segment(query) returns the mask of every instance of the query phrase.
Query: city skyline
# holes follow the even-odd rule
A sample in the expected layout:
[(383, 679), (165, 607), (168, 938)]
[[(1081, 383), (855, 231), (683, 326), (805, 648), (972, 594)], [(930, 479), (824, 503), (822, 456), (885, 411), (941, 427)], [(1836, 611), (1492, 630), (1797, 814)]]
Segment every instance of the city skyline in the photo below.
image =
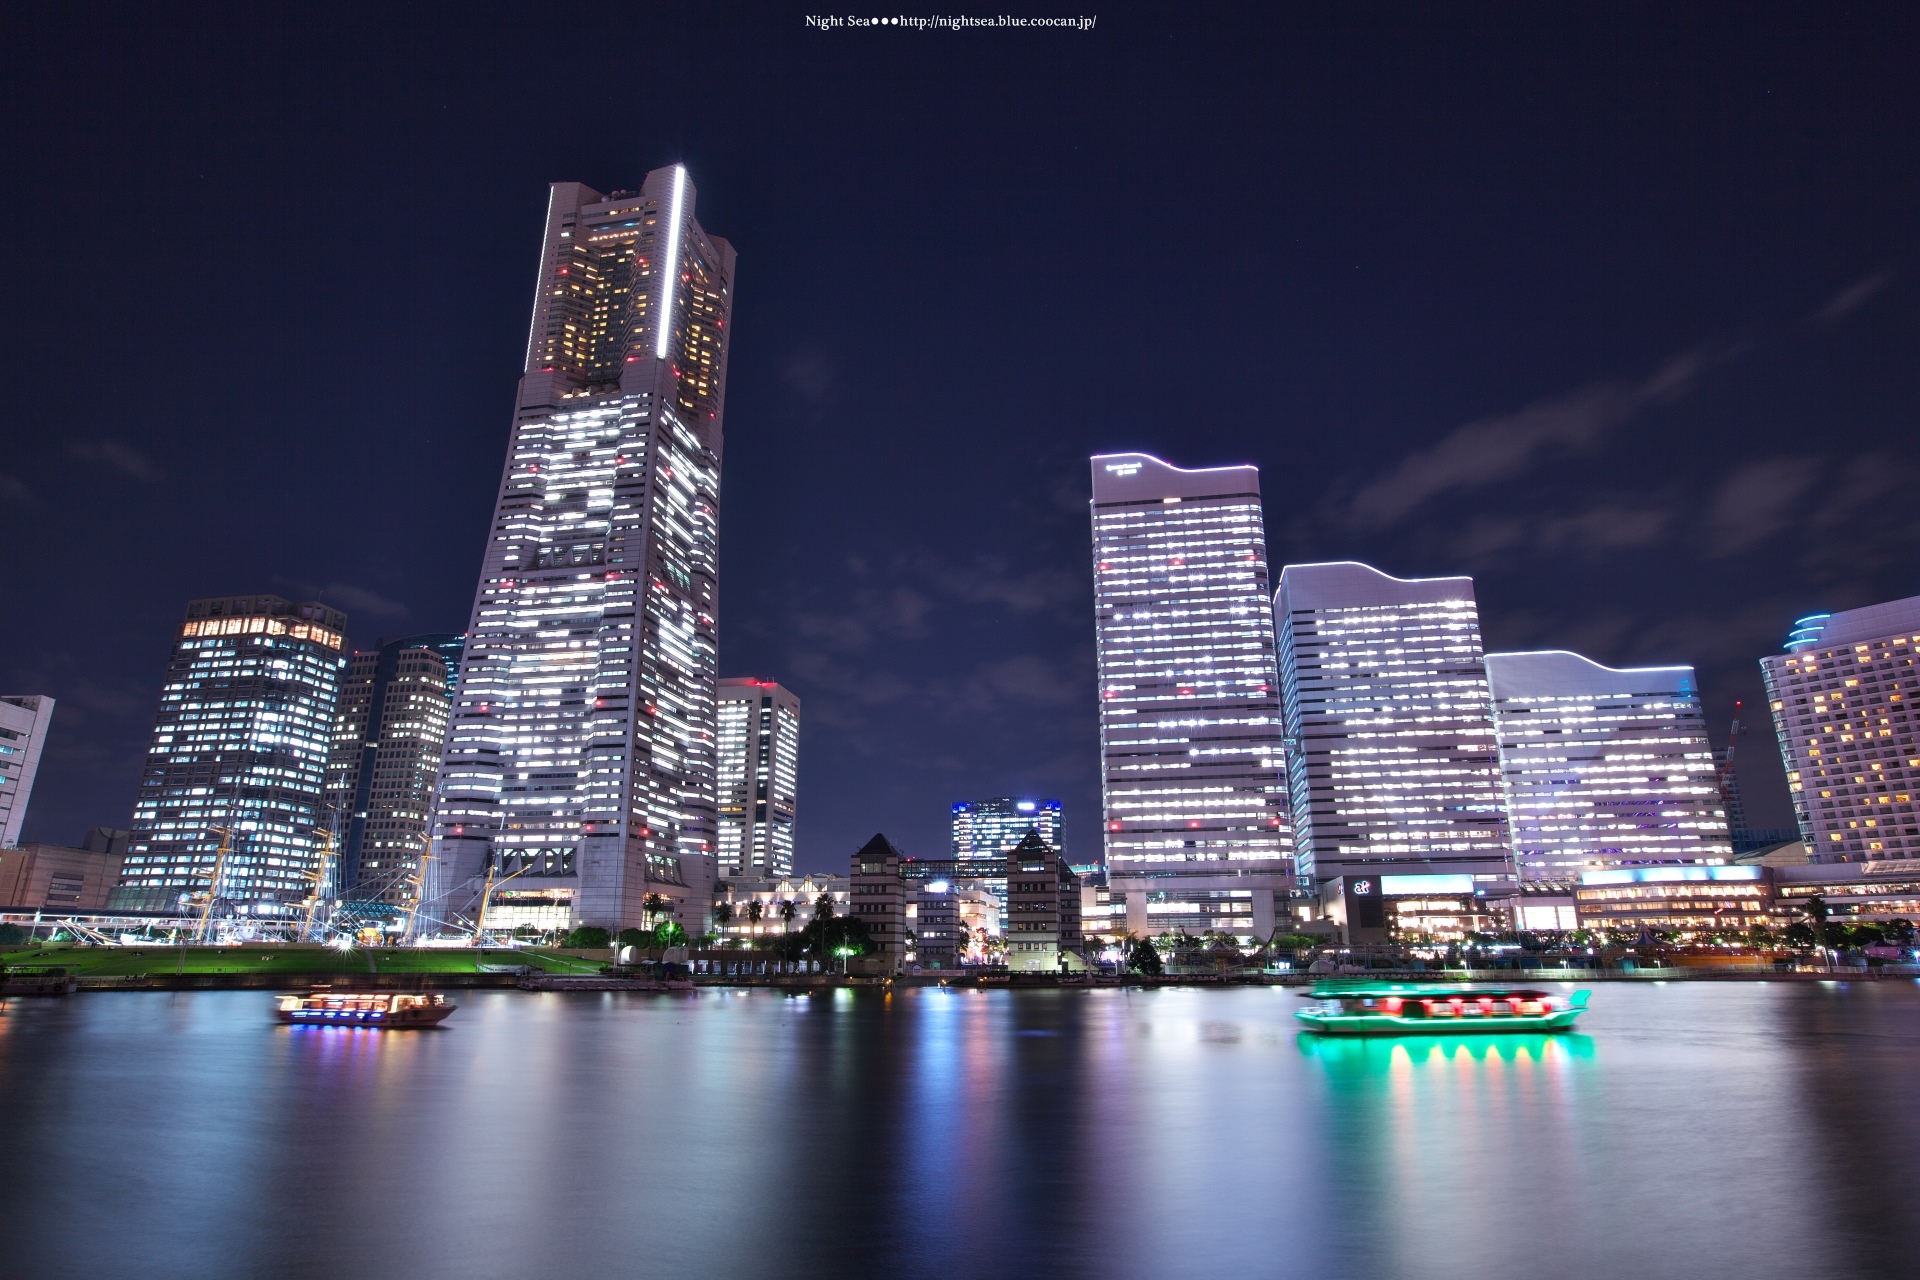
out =
[[(1588, 14), (1574, 43), (1519, 25), (1467, 37), (1460, 15), (1432, 16), (1397, 54), (1284, 13), (1259, 13), (1240, 39), (1161, 40), (1119, 16), (1074, 36), (841, 39), (745, 20), (722, 40), (687, 16), (616, 15), (590, 51), (562, 51), (544, 17), (449, 33), (406, 15), (365, 47), (309, 16), (286, 43), (208, 23), (192, 40), (131, 18), (127, 46), (26, 29), (10, 289), (61, 275), (54, 210), (107, 173), (149, 194), (96, 245), (100, 265), (72, 289), (16, 293), (10, 354), (20, 395), (0, 470), (22, 608), (0, 620), (0, 688), (59, 700), (23, 836), (58, 840), (128, 819), (178, 603), (248, 590), (327, 602), (352, 616), (354, 639), (465, 627), (501, 470), (501, 408), (527, 352), (528, 265), (552, 180), (631, 185), (644, 170), (685, 162), (701, 190), (701, 218), (753, 249), (730, 397), (720, 668), (779, 678), (810, 706), (797, 870), (828, 867), (877, 825), (914, 850), (938, 850), (955, 797), (1024, 794), (1062, 798), (1071, 848), (1100, 841), (1083, 459), (1135, 449), (1188, 464), (1260, 467), (1271, 564), (1358, 559), (1409, 576), (1474, 576), (1489, 649), (1569, 648), (1612, 668), (1694, 664), (1711, 725), (1766, 701), (1756, 662), (1793, 618), (1911, 596), (1913, 520), (1895, 496), (1914, 476), (1910, 220), (1895, 199), (1915, 161), (1888, 141), (1916, 95), (1872, 71), (1903, 44), (1719, 18), (1670, 26), (1657, 58), (1619, 17)], [(1204, 288), (1143, 267), (1142, 154), (1174, 155)], [(547, 91), (664, 39), (690, 52), (659, 71), (644, 115), (580, 113)], [(1757, 829), (1793, 824), (1784, 774), (1762, 732), (1741, 747), (1741, 782)], [(116, 391), (94, 396), (99, 357), (57, 337), (99, 325), (92, 282), (109, 280), (136, 341), (116, 345)], [(875, 117), (855, 66), (897, 73), (908, 111)], [(200, 57), (261, 69), (258, 83), (186, 78)], [(1121, 92), (1147, 67), (1180, 93)], [(434, 47), (430, 86), (405, 50)], [(56, 107), (80, 85), (94, 115)], [(1631, 101), (1581, 92), (1597, 75)], [(949, 142), (924, 150), (912, 118)]]

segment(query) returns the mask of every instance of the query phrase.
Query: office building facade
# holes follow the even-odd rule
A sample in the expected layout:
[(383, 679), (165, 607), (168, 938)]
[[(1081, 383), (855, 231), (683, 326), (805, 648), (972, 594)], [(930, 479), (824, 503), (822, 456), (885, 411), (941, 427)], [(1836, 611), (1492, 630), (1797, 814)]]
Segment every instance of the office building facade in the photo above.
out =
[(134, 813), (119, 883), (109, 895), (110, 909), (172, 912), (210, 892), (226, 909), (261, 915), (289, 915), (320, 889), (326, 772), (343, 669), (345, 614), (318, 602), (293, 603), (275, 596), (259, 595), (191, 601), (171, 656)]
[(1732, 857), (1728, 820), (1694, 671), (1688, 666), (1612, 669), (1568, 651), (1486, 654), (1501, 773), (1517, 872), (1525, 879), (1575, 881), (1583, 872), (1621, 867), (1722, 862)]
[(464, 645), (464, 636), (435, 632), (386, 641), (374, 649), (352, 654), (344, 677), (327, 779), (328, 807), (334, 819), (333, 894), (352, 901), (400, 908), (416, 903), (438, 770), (445, 747), (454, 683)]
[(1760, 660), (1800, 834), (1814, 863), (1877, 862), (1920, 858), (1920, 817), (1914, 810), (1914, 794), (1920, 790), (1920, 738), (1911, 707), (1920, 694), (1914, 659), (1920, 652), (1920, 595), (1839, 613), (1799, 619), (1782, 653)]
[(710, 894), (716, 844), (717, 539), (725, 390), (735, 255), (729, 243), (704, 231), (695, 217), (695, 190), (682, 166), (651, 171), (639, 191), (602, 194), (572, 182), (552, 186), (533, 316), (503, 473), (474, 603), (435, 810), (430, 919), (468, 922), (489, 872), (568, 910), (575, 922), (616, 928), (650, 923), (649, 895), (669, 898), (681, 926), (699, 933)]
[(776, 682), (743, 677), (719, 680), (717, 690), (717, 874), (724, 879), (782, 877), (792, 875), (795, 840), (800, 699)]
[(1422, 890), (1410, 877), (1433, 876), (1436, 889), (1511, 884), (1509, 839), (1491, 706), (1473, 584), (1467, 577), (1400, 580), (1356, 561), (1285, 566), (1274, 603), (1289, 753), (1293, 819), (1301, 876), (1311, 879), (1328, 914), (1344, 919), (1355, 896), (1379, 903), (1380, 877), (1390, 875), (1405, 894), (1419, 898)]
[(953, 805), (951, 818), (952, 858), (961, 861), (1002, 859), (1031, 832), (1036, 832), (1043, 841), (1057, 851), (1062, 849), (1062, 804), (1056, 799), (1001, 797), (984, 800), (960, 802)]
[(1243, 936), (1269, 935), (1285, 910), (1294, 866), (1258, 469), (1248, 466), (1184, 470), (1142, 453), (1092, 457), (1092, 513), (1103, 796), (1103, 837), (1110, 887), (1126, 898), (1129, 931), (1139, 934), (1221, 931)]
[(25, 817), (55, 703), (53, 698), (40, 695), (0, 695), (0, 848), (16, 846), (20, 840)]

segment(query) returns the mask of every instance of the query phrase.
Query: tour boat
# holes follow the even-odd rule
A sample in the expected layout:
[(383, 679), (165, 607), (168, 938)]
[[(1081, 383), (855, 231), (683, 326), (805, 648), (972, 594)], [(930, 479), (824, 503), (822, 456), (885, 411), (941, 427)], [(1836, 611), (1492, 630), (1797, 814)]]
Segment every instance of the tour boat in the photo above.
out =
[(299, 1025), (373, 1027), (410, 1029), (434, 1027), (457, 1009), (438, 993), (351, 993), (316, 990), (304, 996), (282, 996), (279, 1001), (277, 1015), (279, 1021)]
[(1313, 1030), (1322, 1034), (1383, 1035), (1568, 1031), (1586, 1007), (1590, 992), (1579, 989), (1564, 997), (1533, 988), (1463, 987), (1439, 984), (1391, 984), (1335, 983), (1316, 986), (1309, 994), (1316, 1004), (1295, 1014)]

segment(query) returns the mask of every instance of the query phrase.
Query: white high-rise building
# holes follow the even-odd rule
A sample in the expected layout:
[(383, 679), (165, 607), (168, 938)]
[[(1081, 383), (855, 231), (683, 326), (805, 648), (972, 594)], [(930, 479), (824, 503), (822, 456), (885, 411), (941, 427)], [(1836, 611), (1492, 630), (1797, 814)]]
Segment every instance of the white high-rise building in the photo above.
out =
[(1092, 457), (1092, 509), (1106, 863), (1113, 895), (1126, 895), (1128, 931), (1146, 936), (1176, 931), (1268, 936), (1287, 911), (1293, 861), (1258, 469), (1250, 466), (1182, 470), (1143, 453)]
[(728, 879), (777, 879), (792, 876), (797, 808), (798, 744), (801, 704), (797, 696), (777, 682), (744, 677), (719, 680), (717, 712), (718, 736), (718, 875)]
[(18, 843), (56, 699), (41, 695), (0, 695), (0, 847), (15, 847)]
[(1490, 885), (1511, 880), (1508, 832), (1475, 596), (1470, 577), (1400, 580), (1356, 561), (1285, 566), (1274, 604), (1291, 771), (1292, 809), (1301, 877), (1311, 877), (1326, 903), (1344, 878), (1378, 902), (1383, 874), (1395, 877), (1385, 892), (1418, 892), (1414, 876), (1434, 876), (1434, 890)]
[(665, 897), (684, 928), (700, 931), (716, 853), (717, 536), (725, 381), (736, 253), (726, 241), (707, 234), (695, 218), (695, 190), (683, 166), (648, 173), (640, 191), (602, 194), (572, 182), (552, 186), (531, 327), (497, 503), (479, 579), (436, 801), (433, 914), (451, 922), (470, 917), (487, 875), (514, 876), (515, 910), (561, 912), (575, 923), (624, 928), (658, 918), (649, 905)]
[(1848, 611), (1799, 619), (1782, 653), (1760, 660), (1798, 824), (1813, 861), (1822, 863), (1887, 861), (1920, 858), (1920, 827), (1913, 800), (1920, 787), (1920, 724), (1912, 709), (1920, 694), (1915, 659), (1920, 656), (1920, 595)]
[(1628, 866), (1720, 862), (1733, 856), (1729, 829), (1695, 674), (1690, 665), (1614, 670), (1568, 651), (1485, 655), (1516, 866), (1522, 879), (1572, 881), (1585, 872)]
[(986, 800), (957, 802), (952, 806), (951, 825), (952, 858), (959, 861), (1002, 859), (1032, 831), (1058, 853), (1062, 850), (1062, 803), (1056, 799), (1000, 797)]

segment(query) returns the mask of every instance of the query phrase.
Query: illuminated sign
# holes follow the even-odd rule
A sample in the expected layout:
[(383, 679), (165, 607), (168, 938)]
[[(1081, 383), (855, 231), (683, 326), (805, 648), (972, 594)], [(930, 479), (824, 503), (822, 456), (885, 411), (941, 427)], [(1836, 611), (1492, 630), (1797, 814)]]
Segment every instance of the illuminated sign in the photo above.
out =
[(1695, 881), (1740, 882), (1757, 881), (1763, 879), (1763, 868), (1756, 866), (1667, 866), (1617, 869), (1582, 872), (1581, 885), (1617, 885), (1637, 883), (1665, 883)]
[(1381, 889), (1383, 896), (1395, 896), (1437, 894), (1472, 894), (1474, 890), (1473, 877), (1469, 874), (1434, 874), (1430, 875), (1382, 875)]
[(1352, 891), (1357, 896), (1363, 896), (1370, 895), (1373, 891), (1373, 884), (1371, 880), (1362, 879), (1352, 882)]

